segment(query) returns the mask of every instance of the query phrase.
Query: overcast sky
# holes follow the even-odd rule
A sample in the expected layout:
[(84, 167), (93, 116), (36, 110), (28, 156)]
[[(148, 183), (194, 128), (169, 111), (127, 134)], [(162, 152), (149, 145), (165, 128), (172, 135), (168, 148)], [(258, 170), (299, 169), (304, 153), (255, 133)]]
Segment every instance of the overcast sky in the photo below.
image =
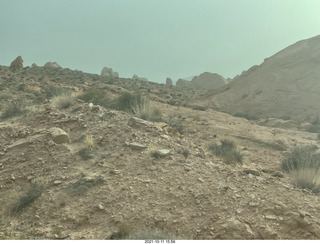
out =
[(102, 67), (111, 67), (123, 77), (131, 77), (134, 73), (141, 77), (147, 77), (150, 81), (165, 82), (165, 77), (170, 77), (174, 80), (200, 74), (206, 71), (223, 75), (231, 78), (254, 65), (262, 63), (265, 58), (300, 40), (309, 38), (320, 34), (320, 0), (0, 0), (0, 65), (9, 66), (12, 60), (21, 55), (24, 60), (24, 66), (29, 66), (33, 63), (41, 65), (48, 61), (58, 62), (62, 67), (100, 74)]

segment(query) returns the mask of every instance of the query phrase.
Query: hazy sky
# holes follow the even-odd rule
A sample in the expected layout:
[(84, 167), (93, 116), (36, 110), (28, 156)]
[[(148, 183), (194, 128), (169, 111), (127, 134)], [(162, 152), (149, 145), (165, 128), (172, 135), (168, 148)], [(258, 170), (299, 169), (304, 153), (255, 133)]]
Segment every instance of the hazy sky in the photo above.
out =
[(231, 78), (254, 65), (262, 63), (263, 59), (300, 40), (320, 34), (320, 0), (0, 0), (0, 65), (8, 65), (20, 54), (24, 60), (24, 66), (29, 66), (33, 63), (41, 65), (48, 61), (55, 61), (65, 68), (77, 69), (87, 72), (100, 74), (102, 67), (111, 67), (123, 77), (131, 77), (135, 74), (153, 81), (164, 82), (166, 77), (171, 77), (173, 80), (199, 74), (206, 71), (220, 74)]

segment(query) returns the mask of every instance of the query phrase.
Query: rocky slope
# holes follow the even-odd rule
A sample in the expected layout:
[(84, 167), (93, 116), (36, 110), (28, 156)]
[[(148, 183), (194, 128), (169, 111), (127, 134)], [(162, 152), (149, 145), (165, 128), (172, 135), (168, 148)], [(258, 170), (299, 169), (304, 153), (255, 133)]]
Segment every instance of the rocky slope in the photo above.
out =
[(206, 96), (202, 97), (200, 103), (218, 109), (234, 114), (239, 113), (246, 114), (253, 117), (264, 118), (272, 117), (276, 118), (285, 117), (289, 117), (298, 122), (306, 121), (311, 122), (315, 121), (320, 114), (320, 105), (319, 101), (320, 87), (320, 36), (316, 36), (312, 38), (300, 41), (286, 48), (267, 59), (260, 65), (255, 65), (239, 76), (229, 85), (217, 90), (209, 92)]
[[(23, 98), (28, 110), (22, 115), (0, 120), (0, 204), (1, 208), (0, 239), (110, 239), (118, 237), (127, 238), (126, 233), (133, 234), (157, 229), (165, 233), (168, 239), (320, 239), (320, 217), (319, 196), (310, 191), (292, 185), (289, 178), (280, 169), (280, 162), (291, 149), (297, 146), (311, 145), (320, 147), (315, 134), (301, 131), (264, 127), (253, 122), (209, 109), (201, 111), (179, 105), (190, 98), (200, 96), (196, 92), (148, 82), (95, 75), (67, 69), (38, 67), (12, 72), (3, 65), (0, 70), (0, 81), (1, 117), (12, 102)], [(54, 92), (57, 88), (70, 89), (74, 96), (92, 87), (102, 90), (112, 98), (123, 92), (135, 90), (149, 95), (153, 106), (161, 110), (164, 122), (151, 122), (135, 118), (134, 114), (113, 110), (77, 99), (67, 108), (58, 108), (54, 102)], [(219, 156), (213, 155), (208, 148), (213, 143), (219, 143), (222, 138), (232, 139), (243, 156), (243, 164), (230, 162)], [(151, 154), (155, 148), (162, 154)]]

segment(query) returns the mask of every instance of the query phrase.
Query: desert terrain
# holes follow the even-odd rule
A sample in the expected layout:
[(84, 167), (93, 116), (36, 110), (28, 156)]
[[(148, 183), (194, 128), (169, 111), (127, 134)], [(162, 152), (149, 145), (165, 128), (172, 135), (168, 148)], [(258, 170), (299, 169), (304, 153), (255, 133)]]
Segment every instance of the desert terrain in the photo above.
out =
[[(97, 75), (61, 67), (55, 63), (39, 66), (26, 67), (5, 65), (0, 66), (0, 210), (0, 239), (65, 239), (69, 240), (114, 239), (178, 239), (197, 240), (232, 239), (320, 239), (319, 173), (315, 168), (310, 185), (298, 183), (289, 171), (284, 170), (283, 163), (296, 148), (310, 147), (316, 156), (320, 145), (317, 123), (317, 116), (320, 111), (318, 94), (319, 82), (319, 37), (296, 43), (218, 89), (207, 90), (208, 80), (204, 89), (166, 85), (141, 79), (120, 78), (115, 75)], [(225, 143), (232, 149), (230, 154), (219, 151)], [(303, 62), (308, 57), (314, 61)], [(300, 74), (292, 73), (291, 69)]]

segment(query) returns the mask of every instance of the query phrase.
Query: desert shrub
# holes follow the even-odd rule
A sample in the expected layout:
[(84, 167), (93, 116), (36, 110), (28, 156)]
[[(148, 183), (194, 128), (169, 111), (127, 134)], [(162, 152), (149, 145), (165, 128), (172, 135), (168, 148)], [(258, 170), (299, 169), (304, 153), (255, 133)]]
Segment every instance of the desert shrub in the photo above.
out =
[(93, 159), (94, 157), (94, 153), (92, 148), (88, 147), (84, 148), (79, 151), (78, 152), (79, 156), (84, 160), (86, 160)]
[(212, 144), (209, 146), (209, 150), (211, 150), (215, 155), (224, 157), (229, 160), (234, 160), (238, 162), (242, 163), (243, 157), (241, 153), (237, 151), (235, 142), (232, 141), (227, 139), (222, 139), (221, 141), (221, 145), (216, 144)]
[(105, 183), (104, 182), (103, 178), (99, 177), (96, 177), (98, 178), (92, 179), (83, 178), (73, 183), (68, 185), (67, 190), (67, 192), (71, 195), (77, 196), (82, 195), (86, 193), (88, 189), (94, 186), (101, 184)]
[(320, 123), (314, 123), (316, 124), (312, 124), (312, 125), (307, 131), (311, 133), (320, 133)]
[(0, 95), (0, 100), (8, 100), (12, 98), (12, 95), (5, 93), (1, 94)]
[(320, 192), (320, 154), (314, 154), (316, 148), (308, 147), (298, 147), (293, 150), (287, 158), (282, 161), (281, 166), (283, 171), (287, 172), (293, 184), (304, 189), (309, 189), (316, 193)]
[(134, 109), (134, 111), (137, 116), (138, 117), (145, 120), (152, 121), (162, 121), (162, 114), (160, 110), (152, 105), (149, 99), (145, 97), (143, 97), (139, 99)]
[(25, 105), (23, 101), (14, 101), (9, 104), (9, 105), (5, 110), (1, 116), (1, 119), (7, 119), (15, 116), (19, 116), (24, 114), (28, 111), (25, 109)]
[(60, 87), (56, 87), (52, 85), (48, 85), (43, 88), (46, 95), (46, 98), (49, 99), (53, 97), (62, 95), (64, 93), (64, 89)]
[(150, 145), (148, 149), (148, 152), (149, 156), (153, 157), (154, 158), (161, 158), (162, 156), (161, 152), (160, 152), (158, 147), (153, 145)]
[(43, 191), (44, 190), (43, 187), (36, 184), (33, 184), (27, 193), (19, 198), (18, 200), (13, 206), (11, 210), (12, 214), (17, 214), (30, 205), (37, 199), (39, 198)]
[(315, 193), (319, 193), (320, 191), (320, 171), (310, 168), (302, 168), (298, 170), (289, 171), (289, 175), (292, 183), (297, 186), (303, 189), (308, 189)]
[(307, 168), (310, 169), (318, 170), (320, 167), (320, 155), (318, 155), (314, 154), (315, 148), (308, 146), (306, 147), (300, 147), (293, 149), (291, 153), (281, 162), (281, 167), (283, 171), (288, 172), (296, 170), (305, 169)]
[(166, 120), (166, 123), (171, 127), (177, 129), (178, 132), (182, 135), (184, 135), (186, 132), (186, 126), (185, 128), (183, 121), (183, 117), (181, 115), (174, 113), (176, 114), (172, 114), (168, 116), (170, 117)]
[(111, 106), (110, 100), (106, 95), (105, 91), (98, 89), (92, 88), (82, 94), (78, 96), (78, 98), (86, 102), (95, 104), (96, 105), (100, 105), (107, 108)]
[(126, 111), (124, 112), (134, 113), (137, 107), (138, 107), (143, 103), (143, 99), (141, 95), (139, 94), (133, 94), (126, 92), (122, 94), (117, 98), (115, 99), (112, 105), (113, 108), (117, 110)]
[(65, 92), (61, 94), (61, 95), (53, 97), (52, 102), (52, 104), (56, 107), (60, 109), (64, 109), (68, 108), (73, 105), (75, 101), (75, 97), (69, 92)]

